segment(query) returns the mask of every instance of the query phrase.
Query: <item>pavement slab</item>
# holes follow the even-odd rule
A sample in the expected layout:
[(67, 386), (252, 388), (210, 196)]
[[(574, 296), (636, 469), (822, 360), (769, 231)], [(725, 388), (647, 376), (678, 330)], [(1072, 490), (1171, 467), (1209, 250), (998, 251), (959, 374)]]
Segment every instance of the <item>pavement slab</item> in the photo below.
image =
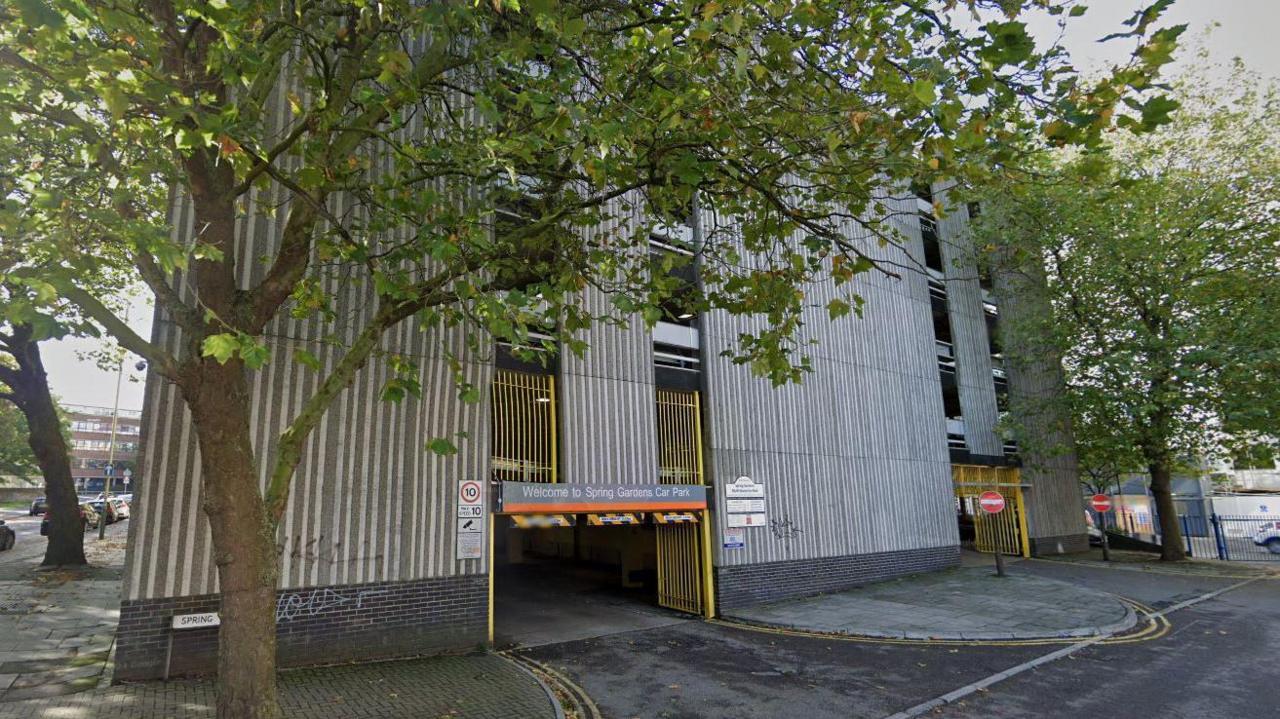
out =
[(86, 535), (86, 555), (93, 564), (86, 567), (39, 568), (43, 547), (31, 541), (18, 552), (0, 557), (0, 633), (0, 675), (12, 677), (0, 682), (0, 703), (63, 695), (96, 688), (105, 670), (119, 617), (121, 571), (124, 559), (123, 538), (127, 531), (127, 523), (118, 523), (107, 528), (107, 540), (101, 541)]
[(1093, 636), (1131, 629), (1138, 620), (1132, 608), (1111, 594), (1023, 572), (1011, 573), (1006, 578), (995, 577), (988, 568), (969, 567), (912, 576), (835, 593), (725, 611), (726, 619), (817, 633), (888, 638), (921, 638), (967, 640), (1013, 640)]

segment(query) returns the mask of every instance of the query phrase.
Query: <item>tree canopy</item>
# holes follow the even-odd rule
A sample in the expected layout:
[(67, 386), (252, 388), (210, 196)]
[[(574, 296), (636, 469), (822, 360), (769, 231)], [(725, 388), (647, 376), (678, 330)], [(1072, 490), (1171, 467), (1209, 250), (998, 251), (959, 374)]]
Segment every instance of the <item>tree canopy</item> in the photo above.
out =
[(1178, 80), (1173, 95), (1182, 105), (1170, 124), (1146, 136), (1120, 136), (1100, 150), (1066, 153), (1050, 160), (1037, 180), (1023, 177), (992, 194), (974, 231), (987, 246), (1012, 246), (1044, 261), (1053, 307), (1050, 321), (1010, 326), (1009, 330), (1034, 335), (1019, 347), (1054, 347), (1064, 358), (1070, 402), (1084, 470), (1111, 475), (1160, 467), (1189, 466), (1226, 456), (1239, 440), (1273, 439), (1280, 430), (1280, 408), (1275, 387), (1280, 381), (1280, 121), (1277, 91), (1237, 65), (1227, 83), (1212, 83), (1196, 72)]
[[(0, 402), (0, 475), (16, 476), (25, 478), (34, 475), (38, 470), (36, 460), (27, 441), (28, 430), (25, 418), (15, 405), (7, 402)], [(4, 387), (0, 384), (0, 392), (4, 391)]]
[[(1142, 107), (1141, 123), (1158, 123), (1168, 106), (1160, 95), (1143, 99), (1151, 74), (1167, 57), (1181, 28), (1150, 28), (1164, 1), (1134, 16), (1128, 35), (1138, 39), (1133, 63), (1092, 87), (1080, 82), (1057, 47), (1037, 52), (1014, 3), (656, 3), (251, 3), (195, 2), (131, 3), (25, 0), (9, 8), (0, 61), (4, 91), (0, 129), (15, 150), (8, 172), (5, 237), (53, 243), (61, 260), (41, 269), (102, 322), (122, 331), (79, 285), (99, 261), (95, 252), (67, 251), (67, 243), (86, 236), (121, 248), (177, 323), (199, 340), (200, 351), (257, 365), (268, 359), (260, 330), (282, 305), (302, 314), (328, 312), (316, 268), (344, 264), (363, 267), (388, 306), (411, 299), (392, 315), (408, 315), (433, 303), (432, 323), (472, 321), (491, 334), (524, 338), (530, 325), (557, 327), (568, 343), (589, 318), (578, 297), (585, 285), (608, 286), (621, 312), (639, 311), (652, 319), (663, 291), (639, 255), (618, 248), (647, 242), (649, 224), (682, 219), (696, 189), (700, 205), (732, 220), (704, 247), (705, 305), (768, 313), (771, 321), (758, 337), (743, 337), (741, 357), (778, 381), (797, 378), (794, 333), (805, 298), (794, 286), (821, 274), (845, 280), (875, 264), (865, 247), (848, 241), (848, 224), (891, 242), (889, 193), (904, 180), (969, 174), (1014, 157), (1015, 137), (1043, 132), (1058, 142), (1095, 141), (1122, 99)], [(166, 280), (175, 270), (223, 267), (248, 260), (265, 263), (263, 280), (225, 306), (176, 296)], [(212, 229), (242, 216), (286, 214), (287, 228), (276, 258), (244, 258), (212, 236)], [(232, 217), (199, 214), (204, 234), (176, 237), (165, 222), (164, 197), (171, 187), (193, 200), (223, 198)], [(495, 209), (518, 210), (520, 230), (493, 237)], [(165, 374), (174, 374), (180, 360), (128, 339)], [(614, 226), (591, 244), (564, 240), (567, 229)], [(1073, 3), (1032, 2), (1063, 17), (1084, 10)], [(609, 224), (636, 207), (652, 222)], [(830, 307), (836, 316), (857, 304), (851, 295)], [(743, 249), (758, 263), (743, 271)]]

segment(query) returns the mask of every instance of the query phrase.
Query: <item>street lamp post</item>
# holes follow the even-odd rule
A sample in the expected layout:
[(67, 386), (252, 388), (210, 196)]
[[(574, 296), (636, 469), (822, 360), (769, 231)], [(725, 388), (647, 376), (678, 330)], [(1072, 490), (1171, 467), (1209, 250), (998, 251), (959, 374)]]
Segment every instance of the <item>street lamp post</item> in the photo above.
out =
[[(114, 474), (114, 459), (118, 426), (119, 405), (124, 363), (124, 353), (122, 349), (118, 362), (117, 381), (112, 415), (108, 462), (104, 478), (103, 511), (99, 518), (98, 535), (99, 540), (105, 539), (106, 515), (110, 511), (111, 489), (110, 484)], [(127, 311), (124, 319), (127, 324), (128, 318)]]

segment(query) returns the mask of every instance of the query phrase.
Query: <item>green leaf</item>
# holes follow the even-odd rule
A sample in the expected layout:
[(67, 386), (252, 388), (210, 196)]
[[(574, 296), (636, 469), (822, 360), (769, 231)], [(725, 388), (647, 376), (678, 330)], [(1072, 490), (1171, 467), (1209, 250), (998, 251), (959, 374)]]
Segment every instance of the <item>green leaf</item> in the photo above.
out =
[(1144, 129), (1150, 130), (1167, 123), (1171, 120), (1170, 114), (1180, 106), (1178, 102), (1166, 96), (1156, 96), (1142, 105), (1142, 124)]
[(915, 97), (920, 100), (923, 104), (932, 105), (937, 99), (935, 83), (927, 79), (916, 79), (912, 84), (912, 91)]
[(300, 364), (313, 370), (318, 371), (322, 368), (322, 364), (318, 357), (309, 351), (301, 349), (295, 349), (293, 352), (293, 359)]
[(458, 448), (449, 440), (442, 438), (432, 438), (426, 445), (427, 450), (437, 455), (444, 456), (450, 456), (458, 453)]
[(224, 364), (239, 353), (239, 343), (235, 334), (227, 333), (221, 333), (208, 336), (203, 341), (201, 347), (203, 356), (211, 356), (221, 364)]
[(66, 24), (61, 14), (50, 5), (42, 0), (17, 0), (23, 20), (28, 26), (34, 29), (44, 27), (61, 28)]
[(270, 355), (270, 351), (263, 342), (256, 341), (249, 337), (241, 335), (240, 340), (240, 345), (239, 354), (246, 366), (252, 369), (259, 369), (266, 363)]

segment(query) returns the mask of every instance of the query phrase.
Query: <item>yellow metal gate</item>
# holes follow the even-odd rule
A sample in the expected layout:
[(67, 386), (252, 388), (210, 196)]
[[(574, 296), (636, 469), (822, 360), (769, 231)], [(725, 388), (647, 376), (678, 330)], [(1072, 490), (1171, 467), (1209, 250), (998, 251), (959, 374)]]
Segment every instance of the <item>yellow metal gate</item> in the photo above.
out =
[(551, 375), (534, 374), (500, 369), (495, 372), (492, 384), (492, 454), (491, 463), (493, 478), (497, 480), (557, 483), (557, 424), (554, 379)]
[(658, 569), (658, 601), (661, 606), (696, 614), (702, 614), (702, 579), (700, 567), (701, 522), (660, 525), (656, 526)]
[[(661, 606), (709, 617), (714, 616), (714, 600), (711, 586), (710, 530), (707, 511), (702, 511), (690, 518), (696, 520), (660, 523), (656, 526), (657, 548), (658, 601)], [(704, 484), (701, 438), (699, 397), (696, 392), (659, 389), (657, 393), (657, 418), (660, 482), (667, 484)]]
[[(971, 465), (952, 465), (952, 474), (958, 514), (962, 522), (966, 517), (973, 522), (975, 550), (986, 552), (999, 551), (1003, 554), (1030, 557), (1025, 506), (1018, 468)], [(1006, 506), (1002, 512), (992, 515), (982, 510), (978, 503), (980, 495), (987, 491), (997, 491), (1005, 498)]]

